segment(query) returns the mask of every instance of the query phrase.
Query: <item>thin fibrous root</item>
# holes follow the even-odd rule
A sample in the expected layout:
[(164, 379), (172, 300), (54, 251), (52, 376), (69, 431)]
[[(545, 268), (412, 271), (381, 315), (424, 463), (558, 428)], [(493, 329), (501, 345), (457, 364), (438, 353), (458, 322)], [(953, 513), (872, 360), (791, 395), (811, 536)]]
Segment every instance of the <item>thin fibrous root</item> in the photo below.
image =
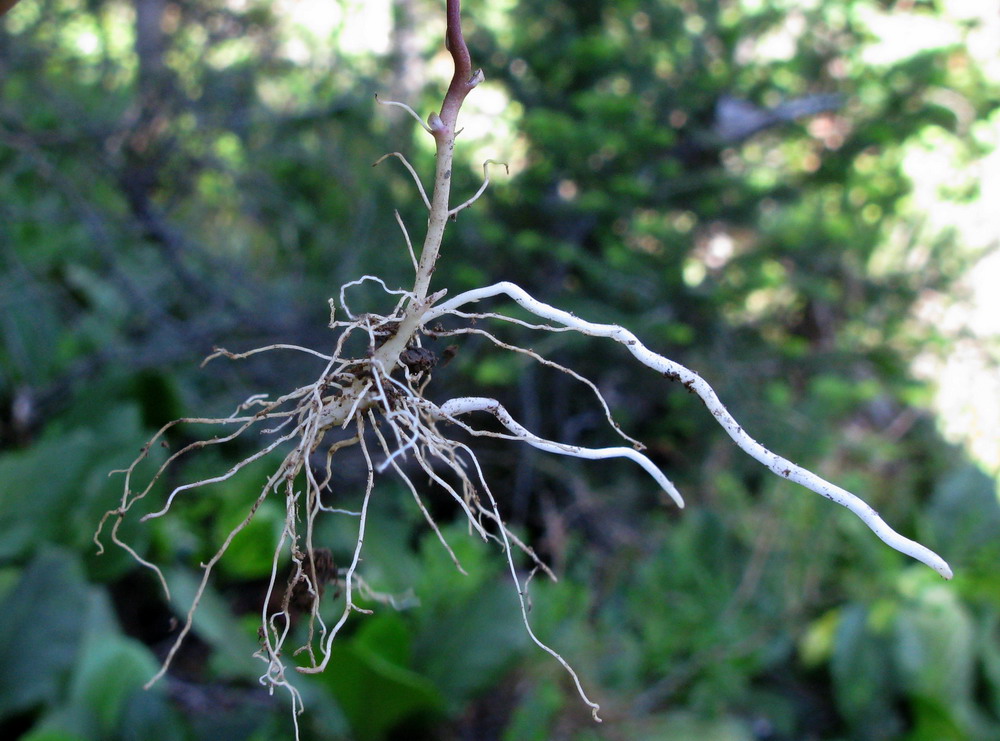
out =
[(387, 106), (398, 107), (405, 111), (423, 128), (429, 133), (433, 134), (432, 130), (416, 112), (408, 105), (404, 103), (396, 101), (383, 100), (379, 98), (378, 94), (375, 94), (375, 99), (378, 104)]
[[(354, 280), (346, 282), (341, 286), (339, 291), (340, 305), (346, 311), (351, 322), (350, 323), (338, 322), (332, 322), (332, 326), (347, 326), (359, 319), (350, 310), (346, 301), (345, 294), (347, 288), (360, 285), (366, 282), (374, 282), (380, 285), (386, 293), (400, 296), (405, 300), (412, 299), (413, 295), (411, 292), (400, 289), (390, 289), (380, 277), (371, 275), (365, 275)], [(393, 319), (390, 317), (379, 317), (379, 323), (374, 326), (384, 325)]]
[(646, 456), (631, 448), (621, 446), (597, 449), (545, 440), (535, 435), (519, 424), (497, 400), (483, 397), (460, 397), (447, 401), (439, 407), (442, 418), (458, 424), (474, 435), (484, 435), (497, 436), (496, 434), (472, 428), (455, 418), (460, 415), (475, 411), (482, 411), (493, 415), (511, 434), (510, 439), (521, 441), (538, 449), (557, 454), (586, 459), (599, 460), (611, 458), (627, 458), (639, 464), (661, 487), (679, 507), (683, 508), (684, 504), (683, 499), (674, 485)]
[(403, 234), (412, 265), (415, 272), (418, 270), (418, 263), (414, 249), (407, 229), (400, 215), (398, 210), (394, 210), (394, 216)]
[(225, 357), (232, 360), (238, 360), (247, 358), (257, 354), (274, 350), (283, 349), (292, 350), (313, 355), (325, 360), (332, 360), (331, 356), (319, 352), (313, 349), (293, 344), (278, 343), (271, 345), (260, 347), (241, 353), (234, 353), (223, 348), (219, 347), (214, 348), (212, 353), (205, 358), (201, 363), (201, 367), (203, 367), (212, 360), (218, 357)]
[(381, 446), (396, 473), (406, 486), (412, 495), (420, 511), (451, 559), (457, 570), (464, 575), (468, 575), (458, 558), (440, 530), (436, 522), (424, 504), (416, 488), (413, 483), (393, 457), (387, 441), (377, 425), (372, 425)]
[(365, 611), (356, 606), (353, 600), (354, 574), (360, 562), (371, 496), (374, 488), (374, 469), (369, 451), (365, 441), (363, 417), (358, 416), (357, 421), (360, 446), (366, 462), (368, 473), (358, 526), (358, 534), (352, 560), (344, 579), (345, 602), (343, 610), (338, 620), (330, 630), (325, 632), (321, 646), (322, 660), (317, 664), (295, 668), (302, 673), (319, 673), (325, 669), (330, 659), (333, 641), (352, 611)]
[(401, 152), (391, 152), (384, 155), (374, 162), (372, 166), (377, 166), (390, 157), (395, 157), (399, 159), (410, 174), (427, 209), (431, 210), (431, 203), (422, 184), (416, 171)]
[(509, 538), (509, 532), (502, 522), (497, 503), (486, 481), (477, 457), (469, 447), (463, 444), (456, 445), (464, 451), (474, 466), (479, 482), (489, 501), (496, 522), (500, 524), (500, 534), (504, 543), (507, 562), (517, 593), (523, 623), (530, 638), (537, 646), (557, 660), (570, 676), (581, 699), (591, 710), (593, 719), (598, 722), (603, 721), (599, 716), (600, 706), (588, 697), (576, 672), (558, 652), (540, 640), (533, 631), (528, 618), (528, 606), (514, 560)]
[(509, 168), (507, 164), (488, 159), (483, 163), (484, 180), (480, 187), (473, 196), (466, 201), (448, 211), (448, 217), (454, 217), (461, 211), (474, 204), (483, 194), (491, 181), (488, 172), (488, 165), (492, 164), (504, 167), (506, 173), (509, 174)]
[(509, 351), (524, 355), (543, 365), (553, 368), (571, 377), (587, 386), (592, 392), (603, 410), (606, 420), (620, 437), (627, 441), (638, 451), (645, 450), (645, 445), (625, 432), (614, 418), (604, 397), (593, 381), (565, 366), (542, 356), (533, 350), (504, 342), (490, 332), (479, 328), (467, 327), (450, 330), (428, 332), (433, 336), (438, 337), (455, 336), (465, 334), (473, 334), (486, 337), (489, 341), (498, 346)]

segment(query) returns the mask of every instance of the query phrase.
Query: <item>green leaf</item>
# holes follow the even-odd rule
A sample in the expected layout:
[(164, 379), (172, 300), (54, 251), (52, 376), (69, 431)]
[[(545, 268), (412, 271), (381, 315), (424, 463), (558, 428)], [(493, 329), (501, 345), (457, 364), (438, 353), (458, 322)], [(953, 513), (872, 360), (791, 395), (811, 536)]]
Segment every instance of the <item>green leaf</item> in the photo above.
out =
[(128, 700), (137, 692), (143, 692), (142, 687), (157, 670), (159, 665), (147, 648), (136, 641), (120, 634), (109, 602), (104, 592), (91, 592), (85, 615), (81, 615), (86, 627), (86, 631), (70, 688), (70, 703), (89, 713), (95, 720), (102, 736), (107, 736), (118, 728)]
[(58, 364), (56, 356), (52, 350), (56, 345), (62, 329), (56, 307), (54, 292), (34, 282), (26, 282), (22, 277), (9, 273), (0, 275), (0, 303), (3, 307), (0, 317), (0, 367), (12, 369), (12, 377), (18, 383), (42, 383), (50, 378), (57, 369)]
[[(517, 595), (512, 583), (496, 582), (480, 590), (469, 599), (449, 606), (443, 606), (426, 616), (417, 639), (416, 663), (445, 695), (453, 706), (458, 706), (498, 680), (504, 671), (523, 651), (529, 640), (517, 608)], [(453, 578), (462, 579), (457, 573)]]
[(505, 555), (499, 549), (469, 534), (465, 524), (458, 522), (441, 529), (467, 574), (458, 573), (434, 535), (428, 534), (422, 541), (421, 554), (425, 568), (415, 589), (420, 605), (414, 616), (421, 623), (414, 638), (414, 666), (431, 679), (455, 708), (496, 681), (529, 642), (519, 611), (516, 590), (504, 568)]
[[(219, 677), (256, 679), (261, 672), (262, 665), (252, 657), (259, 647), (245, 631), (226, 603), (216, 591), (209, 587), (205, 591), (194, 614), (193, 633), (213, 647), (212, 666)], [(180, 620), (185, 619), (201, 579), (190, 572), (178, 569), (168, 572), (167, 578), (173, 600), (172, 605)]]
[(941, 477), (937, 485), (929, 512), (929, 518), (939, 542), (948, 544), (950, 560), (959, 564), (965, 562), (987, 571), (992, 582), (996, 562), (1000, 554), (1000, 542), (995, 535), (1000, 529), (1000, 505), (997, 498), (996, 483), (979, 468), (969, 464), (954, 469)]
[(503, 735), (503, 741), (548, 741), (551, 737), (551, 725), (565, 701), (564, 697), (558, 686), (552, 680), (545, 680), (531, 687), (531, 691), (526, 693), (523, 700), (517, 708)]
[(69, 732), (55, 729), (47, 729), (34, 731), (22, 737), (20, 741), (89, 741), (86, 737), (77, 735)]
[(0, 558), (17, 558), (29, 555), (39, 544), (57, 539), (62, 520), (51, 514), (69, 510), (77, 483), (83, 476), (89, 454), (88, 445), (92, 437), (85, 431), (78, 432), (40, 443), (28, 449), (0, 456), (0, 519), (4, 524), (4, 537), (0, 539)]
[(517, 375), (519, 364), (518, 358), (513, 357), (498, 356), (486, 358), (477, 358), (474, 367), (474, 373), (477, 384), (484, 386), (502, 386), (511, 384)]
[(981, 619), (977, 637), (978, 653), (981, 658), (985, 681), (989, 691), (989, 701), (994, 713), (1000, 715), (1000, 614), (994, 609)]
[(895, 679), (892, 670), (892, 658), (891, 647), (885, 637), (874, 630), (869, 610), (864, 606), (853, 603), (842, 610), (837, 628), (831, 664), (834, 694), (838, 706), (845, 717), (859, 728), (865, 728), (865, 738), (887, 738), (900, 731), (900, 720), (893, 709)]
[(755, 737), (747, 722), (733, 718), (703, 718), (689, 712), (679, 711), (665, 716), (652, 716), (646, 720), (634, 722), (626, 731), (629, 738), (637, 738), (709, 741), (751, 741)]
[(441, 712), (444, 703), (441, 694), (429, 680), (403, 664), (410, 651), (408, 629), (398, 616), (388, 613), (365, 620), (352, 639), (335, 643), (331, 652), (330, 669), (319, 676), (337, 700), (359, 741), (373, 741), (384, 738), (391, 729), (409, 717), (435, 715)]
[(62, 551), (46, 550), (26, 568), (20, 580), (0, 604), (0, 696), (0, 718), (57, 701), (76, 657), (83, 631), (79, 607), (86, 599), (86, 587), (80, 565), (74, 556)]
[(931, 583), (921, 589), (914, 599), (898, 614), (894, 627), (894, 658), (899, 671), (900, 683), (910, 694), (926, 698), (935, 698), (943, 704), (947, 715), (960, 715), (970, 707), (973, 701), (974, 655), (973, 623), (965, 608), (958, 602), (953, 586), (936, 583)]
[[(219, 564), (220, 573), (228, 577), (244, 580), (262, 578), (269, 575), (273, 565), (275, 548), (285, 521), (284, 505), (273, 499), (264, 501), (254, 514), (252, 519), (233, 539), (225, 555)], [(244, 486), (242, 499), (230, 497), (226, 513), (218, 518), (214, 542), (222, 543), (231, 530), (244, 521), (256, 492)], [(215, 491), (221, 500), (224, 492)]]
[(840, 618), (840, 610), (834, 609), (828, 611), (818, 618), (811, 622), (799, 642), (799, 652), (802, 662), (808, 667), (814, 667), (829, 660), (832, 655), (835, 642), (835, 634)]
[[(0, 455), (0, 520), (4, 525), (4, 537), (0, 539), (0, 558), (27, 558), (41, 545), (50, 542), (93, 553), (92, 536), (102, 513), (115, 505), (120, 493), (121, 479), (109, 478), (109, 471), (122, 466), (126, 451), (138, 449), (142, 435), (137, 410), (130, 406), (110, 408), (89, 427), (56, 434), (24, 450)], [(109, 549), (96, 565), (105, 570), (121, 568), (129, 560), (121, 549)], [(133, 524), (127, 521), (120, 534), (135, 546), (137, 540), (130, 537)]]
[[(912, 699), (911, 707), (913, 716), (913, 729), (907, 736), (908, 741), (964, 741), (971, 737), (967, 730), (959, 720), (953, 706), (941, 698), (919, 695)], [(988, 736), (975, 736), (983, 739)]]

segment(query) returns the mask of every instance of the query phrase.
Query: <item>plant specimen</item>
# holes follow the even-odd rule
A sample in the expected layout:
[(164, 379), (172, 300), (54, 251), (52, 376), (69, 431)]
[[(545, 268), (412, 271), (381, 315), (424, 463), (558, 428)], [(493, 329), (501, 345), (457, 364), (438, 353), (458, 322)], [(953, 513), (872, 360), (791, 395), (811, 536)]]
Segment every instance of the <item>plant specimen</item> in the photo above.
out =
[[(626, 458), (638, 464), (679, 507), (684, 503), (677, 489), (643, 452), (643, 445), (626, 434), (613, 420), (611, 410), (593, 382), (525, 347), (506, 343), (484, 328), (503, 321), (533, 332), (574, 332), (622, 344), (640, 364), (695, 393), (738, 446), (777, 475), (801, 485), (853, 511), (888, 545), (922, 562), (948, 579), (953, 574), (945, 561), (924, 546), (898, 534), (862, 499), (763, 447), (742, 428), (701, 375), (651, 350), (622, 326), (589, 321), (537, 300), (513, 282), (501, 282), (448, 297), (446, 289), (430, 290), (447, 223), (478, 200), (490, 183), (490, 161), (484, 164), (483, 184), (470, 198), (452, 207), (450, 196), (459, 113), (465, 98), (483, 79), (482, 71), (474, 68), (461, 30), (459, 0), (447, 0), (446, 43), (456, 69), (440, 109), (425, 121), (403, 102), (379, 101), (406, 110), (436, 141), (434, 185), (428, 197), (415, 170), (399, 152), (390, 153), (410, 172), (429, 215), (419, 255), (401, 219), (396, 215), (416, 273), (410, 289), (392, 288), (377, 276), (365, 275), (342, 286), (331, 306), (330, 328), (337, 336), (330, 353), (288, 344), (274, 344), (238, 354), (220, 349), (210, 356), (238, 360), (261, 353), (294, 351), (321, 368), (311, 383), (277, 395), (257, 394), (243, 401), (229, 418), (185, 418), (163, 426), (124, 473), (124, 494), (118, 506), (105, 514), (94, 540), (109, 522), (111, 540), (129, 551), (143, 565), (155, 571), (169, 595), (164, 573), (120, 538), (118, 527), (173, 462), (199, 449), (258, 433), (264, 443), (253, 453), (220, 474), (174, 487), (159, 510), (145, 515), (143, 521), (166, 516), (177, 497), (227, 479), (275, 451), (287, 451), (248, 507), (245, 515), (202, 566), (202, 578), (186, 620), (153, 683), (166, 672), (186, 635), (216, 565), (268, 497), (284, 497), (286, 518), (275, 548), (268, 590), (261, 613), (259, 656), (267, 666), (260, 680), (270, 688), (282, 687), (291, 693), (296, 714), (302, 709), (301, 697), (290, 680), (285, 658), (286, 644), (292, 637), (292, 613), (305, 600), (308, 616), (305, 640), (293, 652), (304, 657), (294, 665), (297, 672), (316, 673), (328, 668), (333, 643), (352, 612), (367, 612), (355, 599), (371, 592), (358, 571), (376, 478), (391, 469), (405, 485), (460, 572), (463, 568), (427, 510), (411, 472), (418, 470), (455, 501), (467, 517), (471, 531), (502, 546), (520, 604), (525, 627), (532, 640), (564, 666), (597, 721), (599, 705), (589, 698), (570, 663), (536, 636), (528, 619), (523, 577), (517, 568), (516, 551), (522, 551), (537, 570), (552, 574), (534, 551), (508, 528), (473, 447), (466, 440), (480, 436), (500, 438), (561, 455), (587, 459)], [(519, 353), (572, 377), (590, 392), (623, 444), (617, 447), (589, 448), (540, 438), (516, 420), (495, 398), (461, 396), (436, 404), (427, 395), (438, 359), (422, 340), (468, 335), (485, 336), (500, 350)], [(144, 486), (136, 487), (136, 467), (173, 427), (180, 423), (222, 426), (224, 433), (188, 444), (171, 454)], [(359, 511), (339, 507), (331, 485), (339, 455), (356, 445), (368, 473)], [(338, 570), (314, 537), (319, 517), (351, 517), (357, 522), (357, 538), (349, 565)], [(351, 312), (347, 291), (371, 283), (381, 288), (396, 304), (386, 314)], [(342, 605), (333, 617), (321, 599), (330, 580), (340, 586)], [(479, 303), (496, 299), (511, 301), (533, 318), (529, 321), (495, 307), (480, 310)], [(287, 552), (293, 566), (287, 584), (279, 584), (279, 563)], [(361, 337), (364, 352), (350, 355), (348, 339)], [(485, 414), (496, 420), (489, 428), (475, 424)]]

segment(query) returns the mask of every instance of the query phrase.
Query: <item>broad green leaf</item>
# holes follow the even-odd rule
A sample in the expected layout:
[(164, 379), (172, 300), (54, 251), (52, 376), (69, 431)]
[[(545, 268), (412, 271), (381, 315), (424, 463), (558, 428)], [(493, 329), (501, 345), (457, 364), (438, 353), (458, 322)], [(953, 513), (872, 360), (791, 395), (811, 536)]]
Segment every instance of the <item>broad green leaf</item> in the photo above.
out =
[(26, 567), (18, 584), (10, 590), (0, 605), (0, 718), (55, 702), (60, 695), (77, 656), (84, 629), (79, 607), (85, 603), (87, 590), (79, 563), (73, 555), (66, 552), (46, 549)]
[[(138, 450), (142, 436), (137, 410), (125, 405), (107, 410), (92, 426), (55, 434), (24, 450), (0, 455), (0, 522), (4, 522), (4, 537), (0, 539), (0, 558), (25, 558), (43, 543), (52, 542), (93, 553), (92, 536), (102, 513), (113, 507), (120, 496), (121, 479), (109, 478), (109, 471), (122, 467), (127, 451)], [(97, 565), (105, 570), (122, 568), (127, 559), (120, 549), (109, 549)], [(128, 521), (121, 534), (127, 538), (132, 535), (133, 523)], [(132, 545), (141, 545), (142, 535), (137, 539), (131, 538)]]
[(87, 737), (60, 730), (40, 730), (33, 731), (21, 737), (21, 741), (90, 741)]
[(627, 725), (624, 731), (630, 738), (667, 739), (671, 741), (752, 741), (755, 737), (747, 722), (733, 718), (707, 718), (699, 717), (689, 712), (679, 711), (665, 716), (653, 716), (646, 720)]
[[(912, 721), (912, 729), (907, 735), (907, 741), (965, 741), (970, 738), (969, 727), (960, 720), (961, 713), (945, 699), (941, 697), (922, 695), (917, 695), (910, 698), (910, 705), (913, 717)], [(975, 736), (982, 739), (992, 736)]]
[(964, 562), (984, 570), (991, 576), (1000, 552), (1000, 542), (997, 538), (997, 533), (1000, 529), (1000, 502), (998, 502), (996, 482), (977, 467), (971, 464), (957, 468), (943, 476), (937, 486), (929, 512), (929, 516), (938, 542), (948, 544), (949, 556), (958, 567), (956, 571), (961, 572), (960, 564)]
[[(460, 522), (442, 530), (468, 575), (459, 574), (434, 535), (426, 535), (421, 546), (425, 567), (421, 582), (414, 587), (421, 604), (413, 615), (419, 623), (414, 640), (414, 666), (429, 677), (453, 705), (457, 706), (497, 679), (529, 642), (519, 611), (516, 590), (504, 566), (505, 555), (492, 544), (484, 544)], [(462, 671), (455, 671), (455, 665), (462, 666)]]
[(984, 678), (989, 691), (989, 697), (990, 705), (995, 715), (1000, 715), (1000, 615), (994, 608), (981, 618), (978, 628), (976, 641), (979, 655), (982, 663)]
[(415, 716), (431, 717), (440, 713), (443, 707), (443, 698), (432, 682), (399, 661), (409, 654), (407, 627), (399, 618), (390, 613), (365, 620), (354, 637), (336, 642), (331, 653), (330, 666), (319, 678), (333, 694), (348, 720), (358, 741), (373, 741), (384, 738), (391, 729), (402, 721)]
[[(85, 614), (79, 615), (85, 625), (85, 633), (69, 690), (69, 701), (87, 711), (95, 718), (100, 734), (105, 737), (118, 729), (127, 702), (157, 672), (158, 663), (146, 647), (120, 633), (111, 606), (103, 592), (91, 592)], [(158, 694), (161, 690), (157, 688), (150, 691)]]
[[(252, 657), (258, 648), (254, 641), (241, 627), (240, 623), (217, 591), (210, 586), (205, 591), (194, 614), (193, 633), (213, 647), (212, 666), (219, 677), (256, 679), (262, 671), (263, 665)], [(185, 620), (200, 581), (200, 572), (194, 573), (178, 569), (168, 572), (167, 577), (172, 597), (172, 606), (181, 621)]]
[(923, 722), (936, 728), (944, 726), (964, 727), (972, 718), (975, 647), (972, 621), (965, 607), (959, 602), (953, 586), (932, 582), (928, 582), (899, 612), (893, 630), (895, 664), (898, 668), (901, 688), (915, 698), (922, 698)]
[(0, 539), (0, 558), (15, 558), (27, 556), (41, 543), (56, 540), (62, 528), (62, 518), (51, 515), (69, 511), (80, 481), (88, 464), (92, 435), (83, 430), (41, 442), (25, 450), (0, 455), (0, 519), (4, 524), (4, 537)]
[(893, 709), (896, 690), (896, 682), (892, 667), (892, 648), (887, 639), (873, 628), (868, 608), (853, 603), (842, 610), (837, 628), (831, 661), (834, 695), (838, 707), (848, 721), (858, 728), (864, 728), (864, 738), (887, 738), (901, 729), (900, 721)]
[(548, 741), (551, 737), (550, 725), (565, 701), (563, 694), (552, 680), (544, 680), (531, 687), (514, 713), (504, 733), (503, 741)]
[[(245, 580), (261, 578), (269, 575), (273, 564), (275, 548), (285, 521), (284, 505), (273, 498), (267, 500), (258, 508), (250, 522), (235, 536), (219, 565), (220, 572), (228, 577)], [(222, 543), (231, 530), (244, 520), (257, 493), (248, 487), (244, 487), (242, 500), (230, 499), (227, 513), (220, 516), (216, 529), (215, 542)], [(288, 561), (285, 553), (282, 561)]]
[(834, 650), (836, 632), (840, 618), (840, 610), (834, 609), (828, 611), (810, 624), (799, 641), (799, 653), (804, 664), (808, 667), (814, 667), (829, 660)]
[(0, 313), (0, 368), (13, 368), (13, 379), (18, 383), (36, 383), (49, 380), (59, 364), (53, 350), (63, 329), (60, 325), (54, 293), (49, 292), (49, 287), (33, 282), (26, 282), (22, 276), (0, 273), (0, 306), (4, 307)]

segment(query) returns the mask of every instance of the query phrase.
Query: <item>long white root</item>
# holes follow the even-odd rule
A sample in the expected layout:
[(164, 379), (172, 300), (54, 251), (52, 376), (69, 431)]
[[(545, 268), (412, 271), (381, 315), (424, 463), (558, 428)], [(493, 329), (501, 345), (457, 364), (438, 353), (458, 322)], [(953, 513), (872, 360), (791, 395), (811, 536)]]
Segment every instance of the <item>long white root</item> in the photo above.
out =
[(699, 374), (676, 362), (651, 351), (631, 332), (618, 325), (592, 323), (535, 299), (514, 283), (502, 282), (490, 286), (468, 291), (438, 305), (425, 315), (425, 321), (429, 322), (455, 312), (462, 306), (504, 294), (529, 312), (547, 321), (553, 322), (586, 335), (609, 338), (623, 345), (640, 362), (667, 378), (681, 383), (700, 398), (722, 427), (738, 446), (777, 475), (799, 484), (845, 507), (854, 513), (887, 545), (929, 566), (946, 579), (952, 579), (953, 573), (947, 562), (928, 548), (899, 534), (886, 523), (871, 506), (853, 494), (769, 450), (750, 436), (728, 411), (709, 384)]

